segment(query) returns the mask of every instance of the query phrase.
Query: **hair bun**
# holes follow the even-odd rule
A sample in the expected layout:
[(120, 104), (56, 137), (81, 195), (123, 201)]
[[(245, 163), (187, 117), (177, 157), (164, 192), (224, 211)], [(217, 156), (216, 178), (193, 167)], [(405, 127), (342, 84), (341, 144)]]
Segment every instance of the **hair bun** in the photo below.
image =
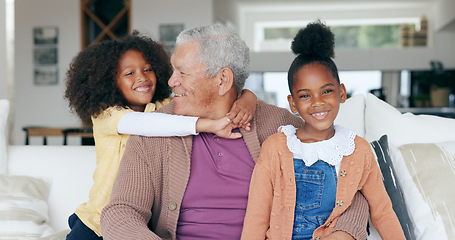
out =
[(292, 42), (291, 49), (295, 54), (300, 55), (304, 57), (317, 57), (334, 58), (334, 45), (335, 41), (334, 36), (329, 27), (327, 26), (319, 20), (318, 21), (310, 23), (304, 28), (300, 29)]

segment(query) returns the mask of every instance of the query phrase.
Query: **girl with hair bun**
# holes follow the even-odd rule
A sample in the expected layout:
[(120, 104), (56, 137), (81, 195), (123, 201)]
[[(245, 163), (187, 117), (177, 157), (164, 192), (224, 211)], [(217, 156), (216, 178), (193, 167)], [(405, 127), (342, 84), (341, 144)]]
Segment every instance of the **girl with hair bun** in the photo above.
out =
[[(368, 142), (349, 129), (334, 124), (340, 105), (347, 99), (345, 86), (340, 83), (337, 67), (332, 59), (334, 55), (334, 35), (328, 27), (319, 20), (309, 24), (298, 32), (293, 41), (291, 49), (297, 56), (292, 63), (288, 72), (288, 82), (290, 93), (288, 99), (291, 111), (299, 114), (304, 122), (304, 127), (298, 129), (290, 125), (280, 127), (277, 133), (271, 136), (264, 142), (251, 179), (247, 210), (241, 239), (321, 239), (336, 231), (337, 221), (342, 213), (349, 207), (359, 189), (369, 203), (371, 221), (383, 239), (405, 239), (400, 223), (392, 208), (392, 204), (383, 184), (382, 176), (372, 151)], [(357, 239), (366, 239), (367, 236), (352, 236)]]

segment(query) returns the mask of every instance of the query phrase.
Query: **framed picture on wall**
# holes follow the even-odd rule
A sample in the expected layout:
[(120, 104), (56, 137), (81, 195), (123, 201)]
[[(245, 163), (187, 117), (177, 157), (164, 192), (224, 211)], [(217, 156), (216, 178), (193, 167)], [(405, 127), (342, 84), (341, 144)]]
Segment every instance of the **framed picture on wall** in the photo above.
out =
[(49, 44), (57, 44), (58, 42), (58, 28), (53, 26), (45, 26), (43, 27), (36, 27), (33, 29), (34, 43), (34, 44), (38, 45)]
[(35, 85), (53, 85), (58, 83), (58, 71), (57, 66), (35, 66), (34, 73), (34, 81)]
[(38, 27), (33, 27), (33, 38), (34, 44), (33, 55), (34, 65), (33, 72), (34, 84), (44, 86), (49, 85), (53, 85), (58, 84), (58, 28), (53, 26), (42, 26)]
[(41, 48), (35, 48), (34, 51), (34, 59), (35, 65), (46, 65), (57, 64), (57, 48), (55, 47), (43, 47)]

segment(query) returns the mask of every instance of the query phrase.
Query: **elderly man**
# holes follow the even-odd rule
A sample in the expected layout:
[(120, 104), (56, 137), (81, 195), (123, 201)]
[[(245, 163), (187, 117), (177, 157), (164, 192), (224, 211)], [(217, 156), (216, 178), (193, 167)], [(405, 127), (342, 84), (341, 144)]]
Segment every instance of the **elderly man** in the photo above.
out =
[[(258, 101), (255, 114), (250, 126), (251, 130), (233, 129), (241, 132), (244, 137), (237, 139), (223, 139), (209, 133), (202, 133), (197, 136), (152, 138), (133, 136), (129, 139), (118, 173), (109, 204), (103, 210), (101, 216), (101, 225), (104, 239), (240, 239), (247, 202), (249, 185), (252, 172), (260, 151), (260, 146), (268, 136), (276, 132), (279, 126), (289, 124), (300, 126), (303, 122), (286, 110)], [(171, 58), (171, 63), (174, 71), (169, 81), (175, 95), (172, 103), (163, 108), (161, 112), (217, 119), (226, 115), (240, 92), (250, 71), (248, 48), (238, 36), (221, 25), (213, 25), (184, 31), (177, 37), (177, 45)], [(364, 198), (358, 194), (347, 212), (340, 218), (332, 235), (331, 239), (349, 239), (365, 237), (368, 207)]]

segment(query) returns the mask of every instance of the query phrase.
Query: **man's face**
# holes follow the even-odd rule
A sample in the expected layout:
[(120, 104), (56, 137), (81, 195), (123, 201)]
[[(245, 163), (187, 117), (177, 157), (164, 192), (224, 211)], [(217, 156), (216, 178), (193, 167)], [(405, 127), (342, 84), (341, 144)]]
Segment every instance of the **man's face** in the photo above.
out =
[(210, 78), (206, 77), (204, 72), (205, 66), (197, 61), (197, 57), (199, 50), (199, 44), (196, 42), (187, 42), (176, 47), (171, 57), (171, 62), (173, 69), (173, 73), (168, 83), (175, 95), (174, 98), (175, 106), (174, 110), (175, 114), (202, 117), (210, 117), (211, 113), (211, 104), (218, 93), (217, 88), (216, 78)]

